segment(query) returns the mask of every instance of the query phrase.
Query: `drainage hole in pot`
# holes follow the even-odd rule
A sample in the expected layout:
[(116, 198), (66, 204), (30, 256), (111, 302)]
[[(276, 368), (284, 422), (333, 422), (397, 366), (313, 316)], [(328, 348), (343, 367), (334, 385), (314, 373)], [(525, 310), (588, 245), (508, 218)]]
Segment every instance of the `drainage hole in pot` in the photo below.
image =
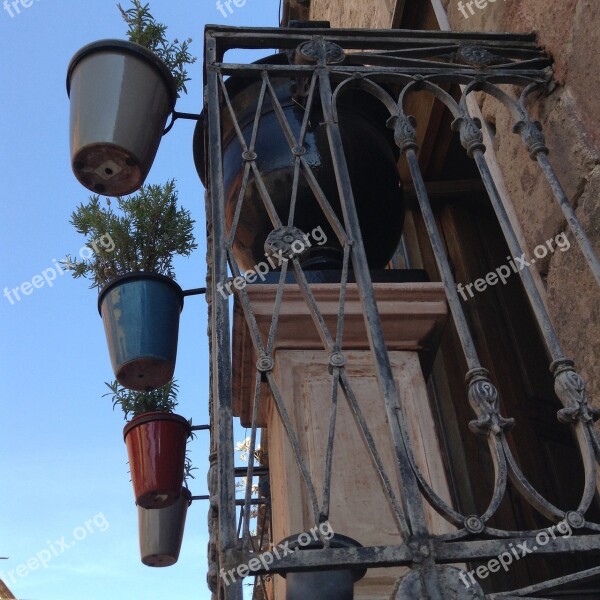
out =
[(94, 188), (97, 192), (103, 193), (106, 189), (105, 185), (99, 183), (95, 185)]
[(107, 168), (104, 169), (105, 174), (110, 176), (113, 175), (113, 169), (107, 167)]

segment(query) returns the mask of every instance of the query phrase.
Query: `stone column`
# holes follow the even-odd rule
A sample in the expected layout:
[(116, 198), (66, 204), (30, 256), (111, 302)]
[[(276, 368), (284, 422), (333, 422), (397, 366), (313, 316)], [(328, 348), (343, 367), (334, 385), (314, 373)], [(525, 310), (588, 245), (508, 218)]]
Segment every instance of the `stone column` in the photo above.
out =
[[(425, 382), (447, 315), (446, 295), (441, 283), (375, 283), (375, 290), (387, 345), (416, 459), (422, 473), (440, 496), (450, 503), (450, 495)], [(332, 394), (332, 377), (328, 369), (329, 359), (297, 284), (286, 284), (274, 351), (275, 366), (274, 373), (320, 500), (323, 486)], [(339, 389), (331, 487), (330, 524), (335, 532), (352, 537), (365, 546), (401, 544), (402, 540), (378, 475), (346, 398)], [(265, 427), (268, 439), (273, 528), (274, 543), (292, 535), (310, 531), (315, 525), (308, 493), (271, 394), (263, 383), (259, 425)], [(351, 384), (396, 495), (399, 499), (393, 448), (386, 411), (380, 396), (370, 353), (359, 294), (355, 284), (348, 284), (344, 324), (343, 351)], [(257, 359), (240, 306), (237, 302), (234, 317), (234, 410), (245, 426), (250, 426)], [(395, 581), (403, 572), (402, 568), (371, 569), (355, 587), (355, 600), (388, 600)], [(257, 284), (247, 287), (262, 338), (266, 341), (272, 318), (277, 285)], [(311, 286), (321, 312), (334, 338), (338, 319), (339, 284), (316, 284)], [(449, 531), (449, 525), (426, 505), (426, 519), (432, 532), (441, 533)], [(285, 580), (277, 575), (274, 579), (275, 600), (285, 600)]]

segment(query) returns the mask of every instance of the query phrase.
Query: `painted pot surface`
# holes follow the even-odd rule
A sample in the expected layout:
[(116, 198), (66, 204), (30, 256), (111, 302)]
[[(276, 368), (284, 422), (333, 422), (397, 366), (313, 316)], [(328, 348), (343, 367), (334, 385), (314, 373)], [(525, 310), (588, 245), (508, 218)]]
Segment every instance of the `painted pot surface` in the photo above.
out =
[(155, 389), (169, 382), (173, 376), (176, 360), (180, 311), (183, 306), (183, 292), (177, 283), (165, 276), (149, 273), (133, 273), (113, 280), (104, 287), (99, 296), (98, 304), (104, 325), (111, 362), (116, 379), (126, 388), (139, 391)]
[(184, 473), (186, 443), (191, 431), (189, 422), (181, 416), (167, 413), (153, 412), (138, 416), (126, 425), (123, 432), (128, 454), (131, 477), (136, 503), (143, 508), (150, 509), (164, 508), (173, 505), (181, 495)]
[(191, 493), (184, 487), (180, 496), (173, 505), (160, 509), (146, 509), (138, 506), (139, 543), (142, 563), (148, 566), (157, 567), (164, 567), (171, 566), (176, 563), (179, 557), (185, 525), (187, 511), (191, 501)]
[[(379, 101), (361, 90), (351, 90), (338, 97), (337, 113), (358, 216), (369, 265), (373, 269), (385, 267), (398, 246), (404, 223), (404, 201), (396, 162), (398, 153), (391, 131), (386, 128), (387, 113)], [(282, 128), (271, 96), (266, 94), (254, 149), (254, 161), (261, 175), (262, 182), (282, 223), (288, 222), (298, 151), (340, 221), (344, 219), (322, 110), (318, 101), (314, 104), (303, 144), (293, 152)], [(343, 253), (341, 246), (315, 195), (313, 187), (301, 168), (293, 224), (307, 235), (320, 227), (327, 241), (322, 244), (313, 244), (306, 257), (302, 257), (303, 269), (341, 269)], [(236, 230), (233, 250), (240, 268), (250, 270), (264, 260), (265, 242), (274, 226), (264, 204), (261, 185), (251, 170)], [(222, 116), (223, 172), (227, 226), (231, 227), (236, 214), (246, 163), (243, 150), (228, 108), (223, 108)], [(226, 84), (242, 135), (246, 141), (251, 139), (262, 82), (251, 79), (232, 76)], [(293, 135), (298, 140), (306, 112), (294, 97), (294, 80), (283, 77), (271, 77), (271, 83)], [(196, 165), (202, 180), (206, 182), (205, 161), (207, 149), (206, 133), (200, 120), (195, 133), (194, 148)], [(282, 64), (288, 61), (284, 52), (264, 59), (259, 63)]]
[(67, 88), (70, 99), (70, 129), (71, 161), (74, 174), (81, 184), (93, 192), (111, 196), (125, 195), (134, 192), (143, 184), (155, 157), (169, 114), (173, 111), (177, 94), (174, 80), (169, 70), (157, 56), (142, 46), (121, 40), (102, 40), (88, 45), (77, 52), (68, 67)]
[[(367, 569), (341, 569), (337, 570), (306, 572), (290, 572), (285, 575), (286, 581), (286, 600), (304, 600), (308, 598), (312, 600), (354, 600), (354, 583), (365, 575)], [(299, 535), (287, 537), (281, 544), (287, 545), (293, 550), (307, 551), (324, 548), (322, 542), (316, 541), (304, 546), (299, 543)], [(353, 539), (336, 533), (330, 540), (330, 548), (344, 548), (361, 547), (360, 543)]]

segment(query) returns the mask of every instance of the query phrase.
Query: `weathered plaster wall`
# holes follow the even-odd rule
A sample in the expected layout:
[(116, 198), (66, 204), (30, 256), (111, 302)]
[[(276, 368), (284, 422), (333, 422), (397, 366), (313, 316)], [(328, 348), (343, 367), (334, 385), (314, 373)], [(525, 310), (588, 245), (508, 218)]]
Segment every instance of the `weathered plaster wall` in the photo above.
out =
[(311, 20), (330, 20), (332, 27), (390, 28), (395, 0), (312, 0), (311, 5)]
[[(600, 67), (600, 2), (594, 0), (475, 0), (471, 4), (474, 14), (467, 8), (468, 19), (459, 10), (458, 0), (443, 0), (453, 31), (497, 31), (536, 32), (540, 43), (554, 58), (557, 85), (550, 95), (530, 101), (531, 112), (543, 125), (552, 161), (582, 223), (600, 255)], [(580, 373), (587, 379), (590, 400), (600, 407), (600, 293), (570, 233), (571, 250), (557, 253), (536, 265), (547, 285), (549, 308), (566, 354), (575, 358)], [(565, 221), (536, 163), (531, 161), (518, 136), (512, 133), (512, 125), (505, 110), (492, 98), (479, 98), (485, 119), (496, 127), (495, 149), (527, 241), (527, 251), (531, 255), (535, 247), (565, 230)], [(395, 0), (311, 0), (311, 19), (329, 19), (334, 27), (390, 27)], [(417, 0), (424, 4), (430, 0)]]

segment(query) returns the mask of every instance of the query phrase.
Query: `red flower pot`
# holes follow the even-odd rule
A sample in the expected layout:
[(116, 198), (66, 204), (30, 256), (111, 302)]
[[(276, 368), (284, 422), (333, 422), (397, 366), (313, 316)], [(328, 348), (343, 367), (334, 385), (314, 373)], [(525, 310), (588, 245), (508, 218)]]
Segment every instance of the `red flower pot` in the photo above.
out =
[(140, 506), (147, 509), (165, 508), (174, 504), (181, 494), (184, 472), (186, 442), (191, 432), (189, 421), (180, 416), (161, 412), (153, 412), (138, 416), (126, 425), (123, 432), (128, 453), (131, 476), (136, 502)]

